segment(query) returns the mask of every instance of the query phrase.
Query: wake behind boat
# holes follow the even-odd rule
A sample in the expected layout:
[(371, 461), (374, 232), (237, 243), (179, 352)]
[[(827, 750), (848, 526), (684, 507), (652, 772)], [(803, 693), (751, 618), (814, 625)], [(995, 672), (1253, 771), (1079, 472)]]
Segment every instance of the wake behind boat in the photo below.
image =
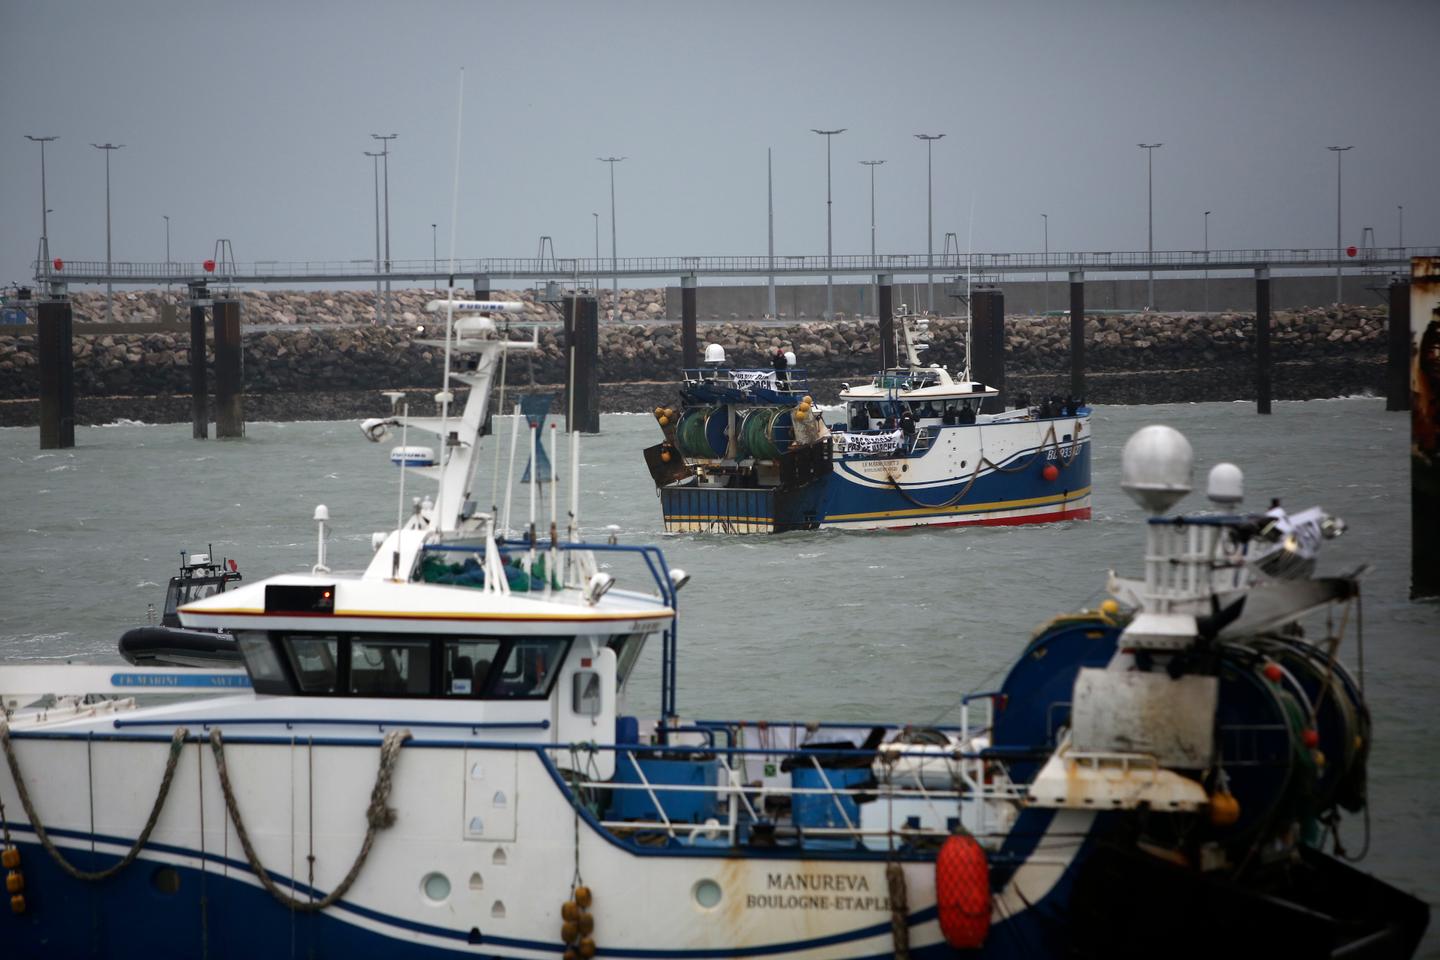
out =
[[(1125, 485), (1152, 510), (1140, 579), (1111, 578), (1113, 601), (1048, 622), (1029, 641), (1000, 687), (968, 696), (953, 726), (798, 722), (786, 717), (698, 720), (678, 703), (677, 593), (689, 578), (655, 548), (579, 542), (576, 435), (571, 435), (569, 515), (552, 486), (547, 538), (536, 469), (530, 472), (530, 520), (516, 536), (506, 510), (478, 510), (480, 431), (498, 358), (527, 346), (490, 321), (445, 342), (475, 369), (446, 375), (472, 387), (459, 419), (395, 416), (366, 422), (366, 436), (426, 431), (441, 441), (440, 464), (403, 468), (435, 484), (377, 545), (362, 576), (331, 574), (321, 553), (311, 574), (276, 576), (182, 606), (184, 625), (233, 631), (244, 657), (244, 672), (10, 665), (0, 668), (3, 843), (11, 910), (0, 919), (7, 956), (128, 957), (807, 957), (1411, 956), (1429, 918), (1426, 906), (1338, 859), (1340, 819), (1365, 808), (1365, 761), (1373, 735), (1360, 684), (1338, 660), (1344, 628), (1318, 643), (1302, 637), (1300, 618), (1314, 609), (1360, 603), (1355, 578), (1313, 576), (1316, 550), (1343, 525), (1319, 511), (1237, 513), (1238, 470), (1211, 474), (1218, 512), (1162, 515), (1189, 488), (1190, 448), (1174, 431), (1147, 427), (1125, 448)], [(636, 663), (659, 643), (660, 714), (639, 718), (625, 704)], [(139, 706), (134, 692), (180, 694), (166, 706)]]
[(644, 452), (660, 498), (666, 532), (763, 533), (822, 528), (863, 530), (918, 526), (1007, 525), (1090, 518), (1090, 408), (1070, 397), (1004, 411), (997, 391), (963, 373), (957, 381), (943, 365), (919, 361), (928, 339), (926, 317), (897, 317), (905, 364), (881, 371), (865, 385), (842, 387), (843, 423), (827, 427), (801, 370), (736, 370), (724, 366), (723, 346), (710, 345), (705, 368), (685, 371), (680, 407), (655, 410), (665, 439)]

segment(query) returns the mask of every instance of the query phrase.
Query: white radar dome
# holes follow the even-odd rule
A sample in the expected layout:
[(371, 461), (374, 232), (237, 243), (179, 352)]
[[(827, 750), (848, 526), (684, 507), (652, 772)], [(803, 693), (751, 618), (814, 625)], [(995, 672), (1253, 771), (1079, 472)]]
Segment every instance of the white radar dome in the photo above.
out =
[(722, 345), (715, 343), (711, 343), (706, 346), (705, 351), (705, 363), (722, 364), (726, 361), (725, 351)]
[(1190, 492), (1193, 473), (1193, 453), (1190, 443), (1179, 431), (1164, 425), (1152, 425), (1142, 428), (1129, 438), (1122, 453), (1122, 487), (1140, 506), (1153, 513), (1162, 513)]
[(786, 351), (784, 355), (787, 362), (787, 366), (793, 367), (797, 365), (797, 359), (795, 353), (792, 351)]
[(1243, 474), (1240, 468), (1233, 463), (1223, 462), (1214, 466), (1209, 473), (1207, 484), (1207, 497), (1218, 506), (1227, 508), (1237, 506), (1243, 499)]

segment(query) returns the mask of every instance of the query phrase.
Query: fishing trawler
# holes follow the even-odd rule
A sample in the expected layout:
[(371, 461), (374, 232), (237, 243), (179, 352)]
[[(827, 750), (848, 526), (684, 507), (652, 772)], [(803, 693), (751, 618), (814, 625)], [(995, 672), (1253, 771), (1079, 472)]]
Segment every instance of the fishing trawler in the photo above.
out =
[[(1238, 470), (1211, 473), (1216, 511), (1163, 515), (1190, 486), (1190, 447), (1174, 430), (1146, 427), (1125, 448), (1124, 484), (1150, 511), (1141, 578), (1110, 577), (1111, 600), (1046, 623), (1025, 643), (1003, 684), (967, 696), (952, 726), (696, 718), (677, 699), (678, 594), (689, 578), (654, 547), (579, 541), (578, 434), (570, 435), (568, 513), (551, 487), (548, 537), (533, 471), (528, 522), (477, 508), (477, 459), (497, 356), (532, 345), (511, 340), (490, 316), (511, 306), (444, 302), (435, 308), (464, 316), (445, 340), (446, 376), (438, 419), (396, 414), (364, 423), (367, 438), (425, 432), (440, 440), (436, 464), (402, 469), (426, 481), (357, 577), (327, 567), (323, 506), (313, 572), (270, 577), (180, 607), (184, 625), (232, 631), (245, 661), (240, 671), (4, 664), (0, 669), (0, 821), (10, 910), (0, 913), (6, 956), (137, 957), (869, 958), (1411, 955), (1429, 919), (1426, 906), (1328, 853), (1343, 815), (1364, 810), (1366, 756), (1373, 736), (1360, 685), (1336, 656), (1343, 637), (1303, 638), (1299, 618), (1317, 608), (1360, 604), (1355, 577), (1314, 577), (1316, 550), (1343, 525), (1319, 511), (1238, 513)], [(660, 714), (642, 719), (626, 706), (635, 665), (659, 645)], [(471, 387), (462, 415), (449, 416), (454, 382)], [(451, 373), (451, 354), (475, 356), (474, 369)]]
[(866, 384), (842, 387), (843, 422), (827, 426), (802, 370), (747, 370), (726, 368), (723, 345), (708, 345), (705, 368), (684, 371), (680, 406), (654, 410), (664, 439), (644, 452), (658, 491), (667, 532), (769, 533), (822, 528), (865, 530), (919, 526), (1008, 525), (1090, 518), (1090, 407), (1071, 397), (1003, 410), (998, 391), (973, 379), (967, 367), (957, 381), (941, 363), (922, 364), (919, 354), (927, 348), (929, 318), (902, 314), (896, 329), (905, 363), (881, 371)]

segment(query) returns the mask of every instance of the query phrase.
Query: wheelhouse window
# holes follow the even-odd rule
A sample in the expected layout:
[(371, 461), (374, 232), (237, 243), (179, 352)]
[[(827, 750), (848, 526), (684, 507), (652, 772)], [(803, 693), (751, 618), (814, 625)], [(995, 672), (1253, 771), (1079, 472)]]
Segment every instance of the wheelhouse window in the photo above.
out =
[(289, 646), (291, 663), (300, 692), (318, 694), (333, 693), (337, 690), (339, 638), (335, 635), (295, 636)]
[(606, 645), (616, 652), (616, 675), (618, 688), (624, 686), (632, 669), (639, 659), (645, 645), (647, 633), (633, 633), (612, 636)]
[(569, 639), (525, 639), (512, 642), (503, 666), (492, 680), (490, 690), (491, 696), (499, 698), (540, 698), (548, 696), (560, 663), (569, 645)]
[(237, 642), (251, 678), (253, 688), (257, 694), (287, 694), (291, 692), (290, 684), (283, 666), (274, 646), (265, 632), (254, 631), (237, 633)]
[(423, 696), (430, 693), (430, 642), (425, 639), (356, 638), (351, 639), (350, 648), (349, 692), (356, 695), (388, 697)]
[(487, 688), (493, 665), (499, 656), (502, 645), (499, 640), (463, 640), (444, 642), (442, 658), (443, 669), (441, 695), (456, 697), (481, 697)]
[[(572, 643), (571, 637), (470, 637), (274, 631), (245, 631), (236, 636), (256, 693), (283, 695), (505, 699), (548, 699)], [(631, 665), (643, 640), (635, 642)]]

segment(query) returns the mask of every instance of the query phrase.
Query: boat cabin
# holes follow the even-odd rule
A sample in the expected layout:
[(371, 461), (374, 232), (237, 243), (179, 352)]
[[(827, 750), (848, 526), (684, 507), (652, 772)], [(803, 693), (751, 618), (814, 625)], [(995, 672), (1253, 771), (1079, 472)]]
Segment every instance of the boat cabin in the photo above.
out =
[(181, 627), (178, 608), (185, 604), (205, 598), (224, 591), (229, 584), (243, 579), (234, 561), (225, 560), (213, 562), (210, 554), (199, 553), (187, 555), (182, 552), (182, 564), (179, 574), (169, 579), (161, 623), (164, 627)]
[(928, 367), (895, 367), (877, 374), (868, 385), (843, 389), (840, 396), (846, 407), (846, 423), (851, 431), (893, 430), (907, 411), (918, 426), (962, 425), (974, 422), (979, 414), (1000, 411), (984, 409), (985, 400), (998, 397), (999, 392), (979, 382), (954, 380), (942, 366)]

